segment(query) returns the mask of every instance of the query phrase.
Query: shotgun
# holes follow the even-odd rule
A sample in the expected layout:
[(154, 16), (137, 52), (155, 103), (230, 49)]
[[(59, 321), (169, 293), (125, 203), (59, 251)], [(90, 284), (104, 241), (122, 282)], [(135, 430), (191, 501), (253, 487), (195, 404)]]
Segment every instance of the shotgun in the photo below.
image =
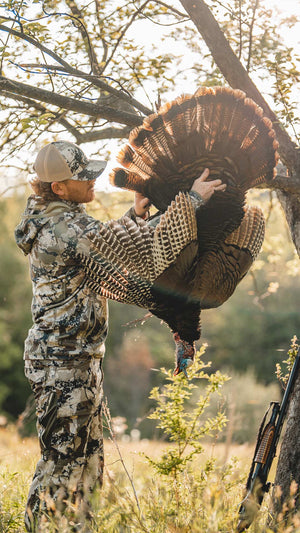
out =
[(276, 454), (276, 449), (289, 403), (294, 384), (298, 374), (300, 366), (300, 355), (298, 349), (289, 377), (281, 403), (277, 402), (271, 402), (269, 407), (262, 420), (259, 430), (253, 458), (246, 486), (246, 494), (240, 505), (239, 512), (239, 520), (236, 532), (241, 533), (251, 525), (262, 503), (265, 492), (266, 493), (270, 491), (271, 483), (267, 481), (273, 460)]

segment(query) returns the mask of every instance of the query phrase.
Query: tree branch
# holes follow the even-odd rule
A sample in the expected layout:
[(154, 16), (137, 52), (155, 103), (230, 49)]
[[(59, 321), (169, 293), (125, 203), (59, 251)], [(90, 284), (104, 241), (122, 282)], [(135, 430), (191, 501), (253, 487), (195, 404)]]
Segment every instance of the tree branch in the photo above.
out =
[(156, 4), (160, 5), (163, 7), (168, 8), (169, 11), (175, 14), (180, 17), (182, 17), (185, 21), (187, 17), (185, 13), (181, 12), (175, 8), (171, 6), (167, 3), (166, 3), (161, 0), (154, 0)]
[(111, 107), (94, 104), (68, 97), (39, 88), (28, 85), (0, 76), (0, 93), (4, 90), (8, 92), (11, 96), (14, 94), (21, 95), (36, 100), (48, 103), (62, 109), (69, 110), (79, 113), (95, 117), (100, 117), (110, 121), (128, 125), (129, 126), (136, 126), (141, 124), (143, 119), (136, 115), (122, 111), (117, 111)]
[(97, 56), (94, 48), (88, 36), (88, 33), (84, 23), (83, 22), (84, 19), (81, 11), (76, 4), (74, 0), (67, 0), (66, 3), (70, 9), (74, 17), (78, 19), (80, 23), (78, 26), (78, 28), (82, 37), (87, 53), (89, 57), (91, 66), (91, 70), (94, 75), (101, 75), (103, 70), (100, 68)]
[(21, 102), (27, 106), (32, 108), (42, 113), (42, 114), (47, 113), (52, 113), (55, 120), (52, 122), (57, 122), (59, 123), (76, 138), (79, 133), (76, 127), (75, 127), (69, 122), (64, 118), (64, 113), (56, 114), (52, 111), (35, 100), (29, 98), (24, 96), (13, 94), (2, 90), (2, 94), (8, 98)]
[(252, 52), (253, 36), (253, 32), (256, 14), (257, 9), (259, 0), (256, 0), (253, 9), (252, 19), (251, 20), (249, 32), (249, 46), (248, 51), (247, 68), (247, 72), (249, 72)]
[(268, 188), (296, 194), (300, 195), (300, 183), (298, 179), (295, 179), (291, 177), (287, 177), (278, 175), (267, 185)]
[(105, 65), (102, 70), (102, 73), (106, 67), (107, 58), (108, 56), (108, 46), (105, 40), (101, 35), (101, 30), (102, 22), (100, 19), (100, 1), (98, 0), (94, 0), (95, 4), (95, 9), (96, 17), (99, 29), (99, 37), (101, 40), (103, 48), (103, 53), (101, 63)]
[(126, 101), (131, 105), (146, 115), (151, 114), (152, 110), (144, 106), (139, 102), (123, 91), (117, 90), (96, 76), (87, 74), (80, 70), (73, 67), (54, 52), (39, 42), (23, 32), (17, 31), (0, 24), (0, 31), (7, 32), (17, 37), (26, 41), (51, 57), (61, 65), (62, 65), (67, 73), (76, 77), (79, 77), (91, 83), (95, 86), (114, 95), (115, 96), (120, 99)]
[(107, 66), (112, 59), (119, 45), (125, 34), (130, 27), (133, 23), (136, 18), (143, 10), (146, 6), (149, 1), (150, 0), (145, 0), (145, 2), (135, 11), (131, 17), (131, 18), (125, 26), (120, 33), (120, 35), (111, 53), (109, 58), (107, 60), (106, 64)]
[(77, 132), (77, 142), (78, 144), (90, 142), (98, 140), (110, 139), (114, 138), (116, 139), (127, 138), (132, 128), (131, 127), (119, 128), (108, 127), (101, 130), (93, 130), (89, 132), (83, 133)]

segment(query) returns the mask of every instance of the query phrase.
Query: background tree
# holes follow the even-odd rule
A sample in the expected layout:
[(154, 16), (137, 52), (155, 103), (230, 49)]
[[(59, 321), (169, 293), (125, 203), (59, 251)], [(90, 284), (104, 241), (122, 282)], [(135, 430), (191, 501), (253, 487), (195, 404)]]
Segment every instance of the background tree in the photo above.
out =
[[(0, 129), (3, 162), (14, 154), (16, 163), (23, 170), (27, 170), (26, 162), (17, 160), (18, 151), (30, 148), (36, 141), (40, 143), (66, 133), (79, 144), (94, 141), (126, 137), (130, 129), (137, 124), (159, 104), (164, 92), (176, 89), (187, 78), (192, 91), (199, 83), (214, 84), (224, 83), (224, 79), (234, 88), (242, 89), (260, 105), (271, 120), (280, 144), (279, 151), (281, 159), (289, 174), (282, 170), (273, 183), (286, 216), (293, 242), (299, 255), (300, 251), (300, 227), (299, 182), (300, 160), (296, 128), (298, 121), (295, 104), (292, 99), (294, 83), (299, 79), (299, 69), (291, 48), (284, 46), (276, 29), (270, 22), (271, 12), (265, 9), (265, 3), (258, 0), (239, 0), (232, 2), (185, 0), (170, 2), (143, 0), (121, 4), (105, 0), (96, 0), (82, 8), (74, 0), (34, 2), (27, 6), (25, 2), (12, 0), (2, 4), (0, 29), (2, 48), (0, 86), (2, 108)], [(277, 481), (287, 490), (291, 477), (300, 483), (300, 462), (295, 460), (299, 454), (300, 439), (298, 418), (291, 416), (282, 448), (285, 459), (285, 479), (281, 473)], [(150, 22), (164, 26), (168, 52), (162, 53), (155, 43), (149, 43), (149, 26)], [(188, 72), (183, 71), (180, 56), (174, 43), (178, 44), (180, 38), (187, 40), (191, 54), (191, 63)], [(300, 383), (299, 378), (291, 407), (292, 413), (299, 404)], [(268, 103), (256, 85), (263, 87), (267, 76), (268, 82)], [(137, 30), (143, 21), (142, 41), (137, 40)], [(200, 48), (198, 30), (209, 50)], [(296, 23), (292, 16), (284, 22), (287, 27)], [(148, 45), (146, 55), (141, 52), (146, 40)]]

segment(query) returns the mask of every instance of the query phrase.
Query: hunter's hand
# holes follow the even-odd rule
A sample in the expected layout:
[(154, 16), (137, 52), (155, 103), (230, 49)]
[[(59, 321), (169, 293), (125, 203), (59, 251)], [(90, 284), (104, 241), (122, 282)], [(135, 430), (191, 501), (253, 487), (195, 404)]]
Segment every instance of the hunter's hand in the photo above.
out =
[(225, 191), (227, 185), (223, 183), (220, 179), (216, 179), (208, 182), (206, 180), (209, 175), (209, 169), (206, 168), (203, 172), (200, 177), (195, 180), (192, 186), (192, 190), (198, 193), (206, 203), (211, 197), (215, 191)]
[(135, 193), (134, 208), (136, 215), (144, 219), (147, 219), (149, 215), (149, 211), (151, 204), (149, 199), (140, 193), (137, 192)]

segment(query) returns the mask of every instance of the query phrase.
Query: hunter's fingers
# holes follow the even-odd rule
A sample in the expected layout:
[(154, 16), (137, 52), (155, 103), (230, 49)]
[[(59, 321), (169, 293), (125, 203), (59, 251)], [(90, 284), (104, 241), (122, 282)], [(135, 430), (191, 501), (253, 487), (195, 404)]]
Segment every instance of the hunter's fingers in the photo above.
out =
[(222, 180), (220, 179), (216, 179), (209, 182), (209, 184), (210, 184), (212, 188), (216, 189), (218, 187), (222, 185)]
[[(214, 179), (216, 180), (211, 180), (209, 183), (210, 187), (211, 187), (215, 190), (225, 190), (226, 186), (226, 184), (223, 184), (221, 179)], [(210, 169), (206, 168), (201, 175), (196, 181), (201, 182), (205, 182), (209, 175), (209, 170)]]
[(209, 170), (207, 167), (202, 173), (200, 177), (198, 178), (200, 182), (201, 181), (204, 182), (207, 178), (209, 175)]
[(217, 191), (225, 191), (227, 186), (227, 185), (223, 183), (219, 185), (214, 187), (214, 190)]

